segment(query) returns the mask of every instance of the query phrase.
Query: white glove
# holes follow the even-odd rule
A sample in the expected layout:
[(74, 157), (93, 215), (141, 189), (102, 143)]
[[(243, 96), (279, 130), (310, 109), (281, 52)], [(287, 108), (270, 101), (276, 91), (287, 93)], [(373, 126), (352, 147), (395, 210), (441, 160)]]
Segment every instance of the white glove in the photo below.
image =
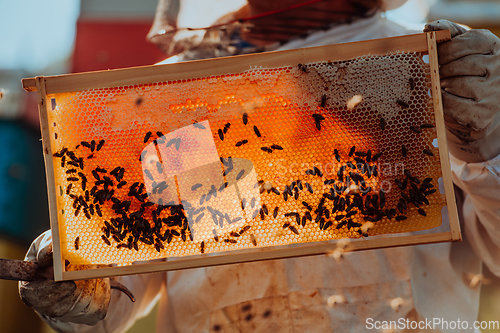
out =
[(480, 162), (492, 159), (500, 153), (500, 39), (487, 30), (468, 30), (454, 23), (444, 20), (427, 23), (424, 32), (450, 29), (452, 40), (438, 44), (438, 51), (444, 113), (450, 152), (456, 157), (466, 162)]
[[(21, 298), (25, 304), (31, 307), (37, 312), (44, 317), (48, 317), (57, 321), (91, 325), (95, 325), (106, 316), (111, 294), (110, 287), (110, 278), (89, 280), (54, 282), (53, 279), (28, 282), (23, 281), (19, 283), (19, 291)], [(31, 245), (26, 255), (25, 260), (38, 262), (42, 267), (48, 267), (52, 266), (52, 239), (50, 229), (38, 237)], [(68, 270), (83, 269), (83, 265), (78, 266), (70, 264), (66, 266)]]

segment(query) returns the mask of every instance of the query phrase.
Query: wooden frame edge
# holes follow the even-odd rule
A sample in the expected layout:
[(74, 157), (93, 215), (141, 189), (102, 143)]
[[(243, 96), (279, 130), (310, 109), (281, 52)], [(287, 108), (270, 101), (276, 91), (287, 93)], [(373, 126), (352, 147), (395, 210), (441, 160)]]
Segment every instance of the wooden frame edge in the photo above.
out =
[[(426, 33), (416, 34), (348, 43), (334, 44), (309, 48), (307, 59), (304, 49), (297, 49), (227, 57), (202, 60), (198, 60), (172, 64), (146, 66), (112, 70), (91, 72), (45, 77), (47, 94), (81, 91), (96, 88), (116, 87), (125, 85), (146, 84), (156, 82), (169, 81), (186, 78), (186, 73), (194, 77), (207, 77), (245, 71), (251, 66), (258, 66), (263, 63), (267, 66), (282, 67), (295, 66), (299, 63), (322, 61), (329, 59), (333, 61), (339, 61), (351, 59), (362, 54), (377, 55), (400, 52), (418, 52), (427, 51)], [(449, 39), (450, 34), (448, 30), (435, 32), (436, 40), (443, 41)], [(33, 91), (32, 79), (23, 79), (23, 88), (28, 91)], [(248, 59), (248, 61), (242, 61), (242, 57)]]
[[(272, 247), (260, 248), (260, 251), (252, 251), (240, 250), (239, 253), (228, 253), (216, 256), (212, 254), (194, 256), (188, 259), (183, 258), (151, 263), (142, 263), (128, 266), (118, 267), (110, 267), (87, 270), (69, 271), (63, 273), (63, 280), (78, 280), (111, 276), (142, 274), (175, 270), (196, 268), (240, 263), (245, 262), (271, 260), (318, 255), (325, 255), (333, 250), (337, 247), (336, 243), (329, 242), (325, 244), (317, 244), (300, 246), (288, 245), (291, 248), (283, 249), (276, 249)], [(380, 247), (383, 243), (385, 248), (389, 247), (417, 245), (444, 242), (452, 240), (450, 232), (439, 232), (441, 233), (418, 235), (413, 235), (398, 237), (382, 238), (370, 240), (370, 245), (363, 241), (354, 241), (349, 244), (349, 251), (367, 250)]]
[(451, 172), (448, 148), (447, 145), (446, 130), (444, 122), (444, 117), (439, 72), (439, 67), (437, 51), (436, 32), (429, 32), (427, 35), (431, 81), (431, 86), (435, 119), (437, 130), (438, 142), (442, 172), (444, 184), (450, 227), (453, 241), (461, 241), (462, 239), (454, 192), (453, 182)]
[(49, 212), (52, 234), (52, 239), (54, 258), (54, 280), (59, 281), (63, 279), (63, 268), (62, 255), (60, 245), (59, 230), (58, 226), (57, 199), (52, 154), (48, 117), (48, 104), (44, 77), (35, 77), (36, 89), (38, 96), (38, 103), (40, 119), (40, 126), (42, 138), (42, 146), (47, 178), (47, 188), (49, 200)]

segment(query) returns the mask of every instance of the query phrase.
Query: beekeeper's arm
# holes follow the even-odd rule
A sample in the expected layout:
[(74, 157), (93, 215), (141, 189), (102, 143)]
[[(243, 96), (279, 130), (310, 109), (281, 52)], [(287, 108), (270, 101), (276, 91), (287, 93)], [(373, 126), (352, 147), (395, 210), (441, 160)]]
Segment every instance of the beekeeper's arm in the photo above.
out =
[(449, 29), (453, 39), (438, 46), (442, 94), (449, 149), (451, 154), (451, 158), (454, 181), (464, 192), (465, 200), (462, 208), (465, 222), (464, 231), (474, 250), (483, 260), (494, 274), (500, 277), (500, 68), (500, 39), (487, 30), (469, 30), (445, 20), (439, 20), (426, 25), (426, 31)]
[[(156, 303), (165, 275), (160, 273), (120, 277), (116, 278), (129, 289), (136, 298), (135, 304), (123, 293), (115, 289), (110, 290), (110, 278), (76, 281), (55, 282), (50, 280), (31, 282), (20, 282), (19, 287), (20, 296), (25, 303), (33, 308), (42, 318), (49, 325), (58, 332), (85, 332), (100, 333), (123, 332), (132, 325), (135, 320), (147, 314)], [(25, 260), (38, 262), (41, 266), (52, 266), (52, 242), (50, 230), (37, 238), (32, 244), (26, 256)]]

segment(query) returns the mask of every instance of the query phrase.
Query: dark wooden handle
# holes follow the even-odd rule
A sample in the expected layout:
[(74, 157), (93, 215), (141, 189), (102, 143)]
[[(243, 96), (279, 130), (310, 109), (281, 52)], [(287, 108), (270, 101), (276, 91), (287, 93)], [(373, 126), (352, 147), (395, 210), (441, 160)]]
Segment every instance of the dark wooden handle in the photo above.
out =
[(0, 279), (14, 280), (21, 281), (28, 281), (43, 280), (48, 278), (45, 273), (46, 273), (46, 269), (42, 268), (38, 263), (20, 260), (6, 259), (0, 258)]

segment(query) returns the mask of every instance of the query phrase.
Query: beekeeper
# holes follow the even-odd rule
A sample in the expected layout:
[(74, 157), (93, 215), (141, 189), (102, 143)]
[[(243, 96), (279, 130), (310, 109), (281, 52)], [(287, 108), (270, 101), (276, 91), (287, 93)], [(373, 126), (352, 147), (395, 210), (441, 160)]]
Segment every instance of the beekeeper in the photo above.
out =
[[(449, 327), (437, 326), (433, 332), (471, 332), (478, 313), (479, 287), (470, 280), (480, 275), (482, 260), (494, 274), (500, 275), (500, 136), (498, 128), (500, 121), (500, 40), (487, 30), (469, 30), (447, 21), (435, 21), (426, 26), (426, 31), (450, 29), (452, 40), (438, 46), (444, 109), (456, 195), (464, 241), (457, 243), (447, 243), (347, 253), (341, 262), (326, 256), (319, 256), (239, 264), (117, 278), (138, 298), (134, 304), (122, 293), (109, 289), (109, 279), (56, 283), (45, 281), (19, 284), (21, 297), (53, 327), (62, 332), (124, 332), (138, 318), (147, 314), (159, 298), (158, 332), (362, 332), (375, 330), (377, 323), (393, 321), (447, 321)], [(160, 0), (156, 19), (150, 37), (172, 56), (169, 62), (272, 50), (279, 50), (355, 41), (413, 33), (381, 16), (384, 11), (398, 6), (405, 1), (351, 0), (308, 1), (298, 0), (249, 0), (245, 7), (225, 15), (215, 23), (236, 22), (221, 29), (210, 29), (203, 35), (192, 29), (182, 29), (181, 19), (188, 17), (184, 11), (203, 10), (190, 2), (180, 4), (176, 1)], [(44, 234), (35, 241), (26, 258), (50, 265), (50, 234)], [(430, 331), (429, 326), (421, 326), (421, 332)]]

